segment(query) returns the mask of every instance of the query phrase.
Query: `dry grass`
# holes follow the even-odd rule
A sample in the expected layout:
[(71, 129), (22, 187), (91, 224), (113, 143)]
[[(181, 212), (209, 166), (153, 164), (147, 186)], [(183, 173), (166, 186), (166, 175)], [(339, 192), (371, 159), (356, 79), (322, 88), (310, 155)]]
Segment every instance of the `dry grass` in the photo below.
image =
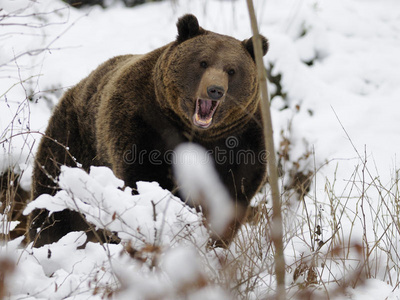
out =
[[(328, 203), (321, 202), (306, 195), (307, 201), (301, 199), (293, 205), (293, 196), (286, 192), (283, 197), (287, 197), (283, 207), (285, 233), (284, 237), (288, 298), (305, 299), (332, 299), (345, 296), (352, 289), (363, 285), (367, 279), (375, 278), (385, 282), (397, 289), (399, 285), (399, 253), (398, 249), (399, 227), (398, 209), (399, 205), (399, 180), (397, 172), (390, 185), (386, 187), (376, 178), (371, 181), (356, 180), (362, 174), (363, 166), (356, 169), (353, 177), (340, 195), (335, 188), (336, 181), (326, 183), (326, 192)], [(224, 281), (239, 299), (264, 298), (268, 295), (274, 295), (276, 283), (274, 277), (274, 262), (275, 252), (270, 240), (269, 226), (271, 215), (271, 205), (265, 201), (260, 201), (257, 208), (258, 212), (250, 223), (244, 226), (231, 247), (224, 269), (223, 276), (217, 279)]]
[[(20, 181), (21, 175), (13, 173), (10, 169), (0, 176), (0, 214), (7, 217), (1, 220), (4, 232), (0, 232), (0, 239), (4, 241), (12, 240), (17, 237), (25, 234), (26, 222), (26, 217), (22, 215), (22, 211), (25, 206), (26, 202), (30, 197), (29, 193), (21, 188), (19, 183)], [(10, 221), (18, 221), (20, 222), (14, 230), (10, 231)]]

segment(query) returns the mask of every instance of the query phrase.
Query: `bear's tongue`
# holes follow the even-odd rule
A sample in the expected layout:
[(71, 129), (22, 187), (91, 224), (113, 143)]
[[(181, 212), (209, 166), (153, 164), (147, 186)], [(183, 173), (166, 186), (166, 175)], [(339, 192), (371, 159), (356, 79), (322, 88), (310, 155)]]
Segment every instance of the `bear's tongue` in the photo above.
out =
[(209, 127), (211, 124), (213, 115), (219, 103), (218, 101), (199, 99), (197, 99), (196, 104), (196, 108), (195, 113), (193, 117), (193, 120), (194, 124), (200, 127), (205, 128)]
[(200, 99), (198, 100), (199, 106), (199, 113), (200, 117), (206, 117), (210, 115), (211, 113), (212, 104), (212, 100), (204, 100)]

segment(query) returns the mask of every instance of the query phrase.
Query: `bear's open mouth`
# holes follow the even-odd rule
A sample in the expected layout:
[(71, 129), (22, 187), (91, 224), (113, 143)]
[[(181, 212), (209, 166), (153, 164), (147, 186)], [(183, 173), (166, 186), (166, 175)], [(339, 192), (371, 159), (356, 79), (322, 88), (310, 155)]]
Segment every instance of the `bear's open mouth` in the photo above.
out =
[(193, 118), (193, 123), (197, 126), (203, 128), (207, 128), (211, 125), (213, 116), (219, 104), (219, 100), (207, 100), (198, 98), (196, 101), (195, 115), (194, 113)]

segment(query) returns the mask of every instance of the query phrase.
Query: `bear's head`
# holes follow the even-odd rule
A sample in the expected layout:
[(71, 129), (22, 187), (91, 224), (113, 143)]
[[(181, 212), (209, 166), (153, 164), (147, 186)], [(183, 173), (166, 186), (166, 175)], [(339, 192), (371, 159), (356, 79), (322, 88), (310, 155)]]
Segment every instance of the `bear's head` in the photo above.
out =
[[(178, 116), (183, 123), (192, 130), (199, 131), (205, 131), (211, 135), (217, 135), (249, 120), (257, 109), (259, 101), (259, 88), (252, 39), (240, 41), (232, 37), (208, 31), (200, 27), (195, 16), (191, 15), (186, 15), (179, 19), (177, 24), (178, 34), (176, 41), (170, 45), (159, 59), (155, 70), (156, 92), (161, 106)], [(268, 49), (268, 40), (261, 36), (264, 56)]]

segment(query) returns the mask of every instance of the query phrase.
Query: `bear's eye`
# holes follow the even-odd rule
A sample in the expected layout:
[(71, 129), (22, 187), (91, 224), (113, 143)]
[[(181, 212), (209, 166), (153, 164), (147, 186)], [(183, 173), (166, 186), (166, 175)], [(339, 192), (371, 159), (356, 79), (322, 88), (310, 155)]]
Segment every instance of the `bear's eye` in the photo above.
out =
[(207, 68), (208, 67), (208, 63), (206, 61), (202, 61), (201, 60), (200, 65), (202, 68)]
[(235, 74), (235, 70), (234, 69), (230, 69), (228, 72), (228, 76), (229, 75), (231, 76)]

